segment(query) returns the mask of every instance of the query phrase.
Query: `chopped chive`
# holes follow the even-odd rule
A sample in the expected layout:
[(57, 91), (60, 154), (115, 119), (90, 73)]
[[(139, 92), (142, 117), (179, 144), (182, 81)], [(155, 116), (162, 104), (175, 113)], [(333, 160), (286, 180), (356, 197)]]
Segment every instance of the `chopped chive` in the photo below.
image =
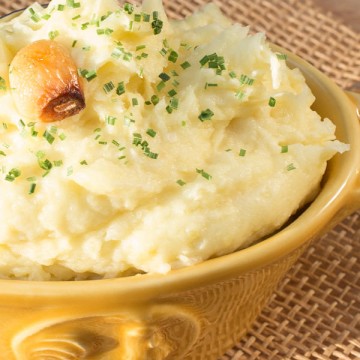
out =
[(169, 75), (165, 73), (161, 73), (159, 76), (159, 78), (160, 78), (165, 82), (169, 80), (170, 78), (170, 76)]
[(151, 25), (153, 29), (154, 34), (157, 35), (161, 33), (163, 25), (163, 21), (162, 21), (159, 19), (155, 19), (151, 24)]
[(176, 51), (172, 50), (169, 55), (168, 60), (174, 63), (176, 63), (176, 62), (178, 58), (178, 53)]
[(111, 125), (115, 125), (115, 123), (117, 119), (116, 117), (108, 115), (108, 116), (105, 117), (105, 120), (107, 124)]
[(79, 71), (80, 75), (84, 78), (89, 82), (93, 80), (93, 79), (97, 77), (97, 74), (95, 70), (92, 70), (90, 71), (86, 69), (80, 69)]
[(125, 3), (123, 7), (124, 11), (128, 13), (130, 15), (132, 14), (134, 10), (134, 6), (133, 5), (129, 3)]
[(81, 6), (80, 2), (76, 3), (75, 0), (66, 0), (67, 5), (72, 8), (79, 8)]
[(97, 29), (96, 31), (98, 35), (109, 35), (115, 30), (113, 30), (109, 28), (104, 28), (106, 29)]
[(63, 133), (62, 132), (59, 136), (60, 140), (63, 141), (66, 139), (66, 135)]
[(6, 153), (4, 151), (0, 150), (0, 155), (2, 156), (6, 156)]
[(175, 182), (179, 185), (182, 186), (186, 185), (186, 182), (180, 179), (179, 179)]
[(234, 71), (230, 71), (229, 74), (230, 78), (236, 78), (237, 75), (236, 74)]
[(7, 181), (12, 182), (21, 175), (21, 171), (19, 169), (15, 168), (11, 169), (5, 177), (6, 182)]
[(196, 172), (206, 179), (209, 180), (213, 177), (202, 169), (196, 169)]
[(52, 17), (51, 16), (50, 14), (46, 14), (42, 16), (42, 19), (47, 20), (48, 20)]
[(72, 18), (73, 21), (78, 19), (82, 16), (81, 15), (77, 15)]
[(53, 163), (55, 167), (59, 167), (63, 165), (63, 161), (61, 160), (57, 160), (53, 161)]
[(137, 22), (141, 22), (142, 17), (141, 14), (135, 14), (134, 17), (134, 21)]
[(51, 126), (50, 129), (50, 133), (54, 135), (55, 133), (56, 135), (58, 130), (56, 126)]
[(26, 178), (26, 181), (31, 182), (36, 182), (37, 178), (34, 176)]
[(19, 124), (23, 129), (25, 126), (25, 124), (23, 120), (21, 119), (19, 120)]
[(135, 50), (136, 51), (142, 50), (142, 49), (146, 48), (146, 45), (138, 45)]
[(86, 30), (90, 24), (91, 23), (88, 22), (81, 24), (81, 30)]
[(202, 66), (203, 66), (207, 63), (209, 62), (209, 57), (210, 56), (206, 55), (199, 61), (201, 65)]
[(269, 100), (268, 105), (271, 107), (275, 107), (276, 103), (276, 99), (272, 97), (270, 97)]
[(51, 144), (54, 142), (55, 138), (50, 132), (46, 130), (43, 134), (43, 136), (47, 141), (50, 145)]
[(253, 84), (255, 80), (244, 74), (243, 73), (240, 77), (240, 83), (243, 84), (249, 85), (253, 85)]
[(172, 76), (176, 77), (180, 75), (174, 70), (171, 71)]
[(115, 87), (115, 86), (111, 80), (110, 82), (109, 82), (105, 84), (104, 83), (103, 89), (105, 93), (108, 93), (112, 91)]
[(281, 153), (287, 153), (288, 151), (288, 145), (285, 145), (281, 146)]
[(159, 92), (163, 89), (166, 85), (164, 81), (161, 81), (156, 87)]
[(167, 50), (164, 48), (163, 47), (160, 51), (160, 53), (163, 57), (164, 56), (167, 54)]
[(210, 109), (205, 109), (207, 110), (202, 111), (198, 117), (200, 121), (205, 122), (203, 121), (211, 120), (211, 118), (212, 118), (214, 114)]
[(58, 12), (59, 11), (63, 11), (65, 9), (65, 5), (61, 4), (60, 3), (57, 7)]
[(170, 114), (173, 112), (173, 108), (169, 105), (166, 107), (166, 111)]
[(47, 159), (43, 160), (38, 159), (38, 163), (41, 168), (47, 171), (51, 170), (53, 166), (54, 165), (50, 162), (51, 161)]
[(55, 30), (54, 31), (50, 31), (48, 35), (50, 40), (54, 40), (58, 35), (59, 37), (59, 31)]
[(183, 62), (180, 66), (184, 69), (184, 70), (192, 66), (191, 65), (188, 61)]
[(157, 95), (153, 95), (151, 98), (151, 102), (154, 106), (158, 104), (159, 102), (159, 97)]
[(116, 91), (116, 94), (120, 96), (121, 95), (125, 93), (125, 86), (123, 81), (119, 83), (118, 84)]
[(136, 98), (132, 98), (132, 106), (137, 106), (138, 104), (138, 99)]
[(83, 160), (79, 162), (81, 163), (79, 164), (84, 165), (88, 165), (87, 161), (85, 160)]
[(287, 60), (287, 55), (286, 54), (278, 53), (276, 55), (279, 60)]
[(6, 83), (5, 79), (0, 76), (0, 90), (6, 90)]
[(157, 20), (159, 16), (159, 15), (158, 11), (153, 11), (152, 15), (154, 20)]
[(156, 131), (152, 130), (154, 129), (149, 128), (146, 132), (146, 134), (147, 134), (152, 137), (154, 138), (156, 135)]
[(172, 97), (170, 101), (170, 104), (171, 108), (176, 110), (178, 107), (179, 100), (177, 98), (173, 97)]
[(150, 22), (150, 14), (143, 13), (142, 15), (144, 23), (145, 22)]
[(36, 188), (36, 183), (32, 183), (31, 185), (30, 183), (30, 186), (28, 194), (30, 195), (34, 193)]
[(171, 89), (168, 93), (169, 96), (172, 97), (176, 95), (178, 93), (173, 89)]
[(210, 83), (206, 82), (205, 87), (206, 90), (208, 87), (216, 87), (219, 85), (216, 83)]
[(289, 164), (286, 168), (287, 171), (291, 171), (296, 169), (296, 168), (292, 162), (291, 164)]
[(242, 100), (245, 96), (245, 92), (243, 91), (239, 91), (235, 93), (235, 97), (239, 100)]
[(76, 45), (78, 40), (74, 40), (72, 43), (72, 47), (73, 49)]
[(244, 157), (246, 154), (246, 149), (240, 149), (239, 154), (239, 156)]

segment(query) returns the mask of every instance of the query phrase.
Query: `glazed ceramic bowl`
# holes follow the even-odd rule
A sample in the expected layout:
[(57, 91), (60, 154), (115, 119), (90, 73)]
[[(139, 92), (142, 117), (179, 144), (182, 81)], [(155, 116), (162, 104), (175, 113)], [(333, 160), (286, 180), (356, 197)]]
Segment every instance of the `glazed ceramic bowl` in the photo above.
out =
[(351, 146), (351, 151), (334, 157), (329, 164), (320, 192), (314, 201), (285, 227), (280, 231), (261, 242), (246, 249), (163, 275), (143, 275), (114, 279), (71, 282), (37, 282), (10, 280), (0, 280), (0, 358), (9, 360), (80, 359), (116, 360), (155, 359), (216, 359), (246, 332), (288, 270), (310, 243), (349, 214), (360, 207), (360, 128), (356, 104), (360, 99), (352, 94), (352, 100), (330, 80), (314, 68), (289, 52), (288, 63), (301, 69), (316, 98), (314, 108), (324, 117), (330, 117), (337, 127), (337, 138)]

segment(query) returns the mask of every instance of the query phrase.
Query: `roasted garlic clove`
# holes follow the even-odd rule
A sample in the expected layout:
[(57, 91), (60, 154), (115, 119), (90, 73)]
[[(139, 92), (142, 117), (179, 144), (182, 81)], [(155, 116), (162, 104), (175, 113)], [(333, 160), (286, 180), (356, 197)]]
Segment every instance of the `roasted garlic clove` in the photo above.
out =
[(78, 75), (77, 68), (68, 50), (60, 44), (51, 40), (39, 40), (28, 45), (19, 51), (11, 62), (9, 78), (15, 103), (22, 116), (34, 119), (39, 119), (44, 122), (58, 121), (78, 113), (85, 108), (84, 94), (81, 80)]

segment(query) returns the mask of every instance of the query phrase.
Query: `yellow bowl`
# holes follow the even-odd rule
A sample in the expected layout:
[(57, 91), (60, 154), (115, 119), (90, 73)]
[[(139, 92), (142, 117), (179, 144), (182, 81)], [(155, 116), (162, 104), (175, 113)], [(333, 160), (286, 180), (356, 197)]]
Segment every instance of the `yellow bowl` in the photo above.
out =
[(0, 348), (1, 358), (9, 360), (80, 359), (122, 360), (145, 359), (215, 359), (243, 336), (265, 304), (283, 276), (310, 243), (349, 214), (360, 207), (360, 126), (355, 103), (360, 101), (358, 96), (352, 94), (352, 100), (330, 80), (310, 65), (291, 53), (275, 46), (275, 50), (288, 53), (288, 63), (301, 69), (316, 98), (314, 107), (322, 116), (331, 118), (337, 127), (337, 138), (351, 146), (351, 151), (331, 159), (320, 194), (298, 217), (280, 231), (263, 241), (246, 249), (163, 275), (144, 275), (115, 279), (68, 282), (35, 282), (11, 280), (0, 280)]

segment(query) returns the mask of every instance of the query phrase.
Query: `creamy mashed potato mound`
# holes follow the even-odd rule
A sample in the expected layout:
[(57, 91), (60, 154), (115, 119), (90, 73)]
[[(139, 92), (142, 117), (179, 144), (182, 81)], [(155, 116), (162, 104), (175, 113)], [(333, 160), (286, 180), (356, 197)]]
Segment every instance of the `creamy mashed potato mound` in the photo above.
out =
[[(299, 70), (287, 68), (285, 57), (272, 51), (261, 33), (250, 35), (249, 29), (226, 19), (215, 5), (210, 4), (184, 20), (169, 20), (159, 0), (145, 0), (141, 6), (119, 5), (113, 0), (75, 1), (53, 0), (46, 9), (36, 3), (14, 19), (0, 22), (0, 247), (0, 273), (3, 278), (39, 280), (63, 280), (121, 276), (140, 272), (165, 273), (172, 269), (188, 266), (245, 247), (280, 228), (298, 208), (315, 197), (328, 160), (336, 153), (346, 151), (348, 147), (335, 139), (333, 123), (310, 109), (315, 99)], [(15, 105), (9, 79), (9, 65), (18, 51), (34, 41), (49, 38), (65, 46), (70, 52), (82, 77), (87, 107), (81, 113), (58, 122), (43, 123), (30, 114), (21, 117)]]

